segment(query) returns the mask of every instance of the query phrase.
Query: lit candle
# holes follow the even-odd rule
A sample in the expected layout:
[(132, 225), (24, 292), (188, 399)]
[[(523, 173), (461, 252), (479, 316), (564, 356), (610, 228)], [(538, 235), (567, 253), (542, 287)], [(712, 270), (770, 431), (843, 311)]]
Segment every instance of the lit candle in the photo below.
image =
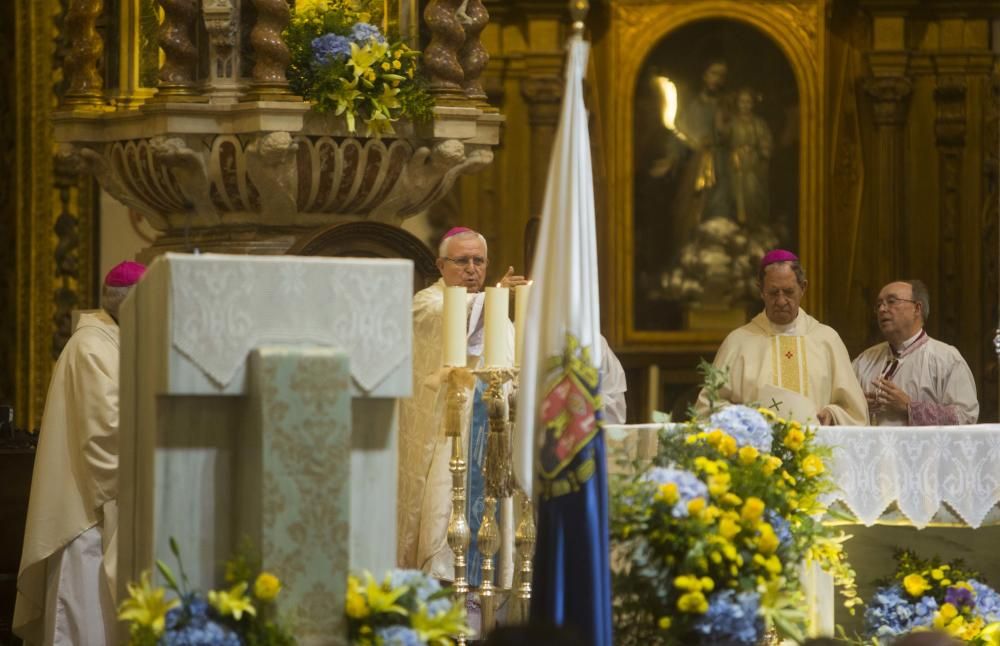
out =
[(487, 287), (486, 291), (485, 310), (485, 345), (484, 358), (486, 367), (510, 367), (509, 358), (509, 333), (508, 329), (509, 321), (509, 288), (495, 287)]
[(515, 366), (521, 367), (521, 359), (523, 351), (525, 326), (527, 314), (531, 283), (523, 285), (519, 285), (515, 287)]
[(444, 348), (444, 365), (450, 367), (465, 367), (467, 363), (466, 351), (467, 333), (466, 287), (457, 286), (455, 287), (445, 287), (444, 296), (444, 324), (443, 328)]

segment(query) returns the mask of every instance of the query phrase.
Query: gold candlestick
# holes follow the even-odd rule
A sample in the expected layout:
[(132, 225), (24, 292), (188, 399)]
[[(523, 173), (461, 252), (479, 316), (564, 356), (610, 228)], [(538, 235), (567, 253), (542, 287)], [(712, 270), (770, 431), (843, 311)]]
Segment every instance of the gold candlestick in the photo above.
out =
[(500, 546), (501, 537), (496, 517), (496, 510), (498, 501), (511, 495), (513, 491), (510, 444), (509, 440), (507, 399), (503, 391), (503, 384), (513, 379), (516, 373), (513, 368), (491, 367), (472, 372), (485, 380), (486, 386), (483, 396), (489, 419), (489, 429), (485, 462), (483, 466), (485, 490), (483, 519), (477, 536), (477, 545), (482, 558), (482, 580), (479, 593), (481, 610), (481, 634), (486, 635), (494, 626), (497, 604), (496, 587), (494, 583), (494, 558)]
[[(451, 438), (452, 448), (449, 470), (452, 475), (452, 506), (447, 535), (448, 544), (454, 555), (454, 567), (455, 577), (453, 589), (456, 600), (464, 606), (466, 602), (469, 588), (466, 572), (467, 566), (466, 556), (469, 546), (471, 534), (465, 511), (466, 505), (465, 479), (467, 469), (462, 441), (463, 421), (468, 398), (467, 390), (474, 385), (474, 377), (468, 369), (460, 367), (449, 368), (447, 379), (447, 390), (445, 429), (446, 436)], [(461, 645), (465, 644), (465, 635), (458, 635), (455, 640)]]
[(516, 496), (520, 503), (521, 517), (515, 535), (515, 545), (519, 562), (520, 584), (516, 592), (516, 600), (522, 622), (527, 623), (530, 615), (530, 605), (532, 590), (532, 579), (533, 573), (532, 566), (536, 540), (536, 528), (534, 518), (534, 508), (531, 500), (523, 491), (519, 490)]

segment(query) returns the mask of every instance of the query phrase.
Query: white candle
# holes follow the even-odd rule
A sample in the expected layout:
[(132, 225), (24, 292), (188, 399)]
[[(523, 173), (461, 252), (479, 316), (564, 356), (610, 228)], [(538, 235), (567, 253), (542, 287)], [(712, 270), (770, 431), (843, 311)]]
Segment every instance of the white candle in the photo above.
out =
[(457, 286), (455, 287), (445, 287), (444, 296), (444, 322), (443, 329), (444, 351), (444, 365), (450, 367), (465, 367), (467, 363), (466, 351), (467, 335), (466, 287)]
[(509, 288), (495, 287), (487, 287), (485, 305), (485, 345), (484, 358), (486, 367), (510, 367), (509, 358), (509, 333), (508, 329), (509, 321)]
[(516, 286), (515, 289), (515, 366), (520, 367), (524, 343), (524, 336), (531, 282), (527, 284)]

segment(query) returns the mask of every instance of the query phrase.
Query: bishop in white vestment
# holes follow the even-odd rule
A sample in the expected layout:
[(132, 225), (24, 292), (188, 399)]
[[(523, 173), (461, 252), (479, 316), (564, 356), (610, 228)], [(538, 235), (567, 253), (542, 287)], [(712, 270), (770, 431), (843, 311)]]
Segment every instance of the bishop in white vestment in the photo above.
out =
[[(866, 425), (867, 409), (864, 395), (854, 375), (846, 348), (836, 331), (822, 324), (798, 306), (808, 283), (797, 257), (789, 251), (774, 250), (763, 257), (759, 277), (765, 310), (745, 325), (730, 333), (717, 352), (713, 365), (728, 370), (728, 383), (718, 392), (722, 400), (738, 404), (756, 404), (773, 407), (779, 415), (793, 417), (804, 423), (810, 418), (824, 425)], [(711, 404), (704, 389), (695, 404), (699, 413), (707, 413)]]
[(872, 425), (955, 425), (976, 423), (979, 411), (975, 381), (969, 366), (956, 348), (928, 336), (924, 327), (930, 308), (928, 290), (920, 280), (891, 282), (881, 290), (875, 308), (880, 329), (886, 341), (867, 349), (854, 360), (853, 367), (868, 399)]

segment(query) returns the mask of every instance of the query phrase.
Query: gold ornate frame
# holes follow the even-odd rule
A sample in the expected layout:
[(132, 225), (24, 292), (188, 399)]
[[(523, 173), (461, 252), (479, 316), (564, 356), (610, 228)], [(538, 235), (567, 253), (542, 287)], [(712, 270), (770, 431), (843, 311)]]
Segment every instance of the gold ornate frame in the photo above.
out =
[(607, 325), (618, 347), (667, 351), (714, 350), (726, 332), (698, 330), (670, 331), (636, 330), (634, 320), (634, 276), (633, 169), (634, 90), (641, 67), (656, 44), (669, 33), (686, 24), (700, 19), (719, 18), (741, 21), (755, 27), (771, 38), (788, 59), (797, 80), (800, 100), (799, 217), (799, 246), (805, 267), (814, 267), (804, 305), (812, 314), (822, 319), (823, 278), (818, 269), (824, 266), (824, 246), (821, 233), (824, 229), (824, 199), (821, 179), (824, 167), (823, 104), (826, 0), (794, 0), (783, 2), (760, 0), (672, 0), (661, 2), (619, 0), (613, 4), (610, 18), (608, 64), (609, 75), (608, 128), (610, 213), (615, 214), (610, 226), (610, 261), (605, 270)]

